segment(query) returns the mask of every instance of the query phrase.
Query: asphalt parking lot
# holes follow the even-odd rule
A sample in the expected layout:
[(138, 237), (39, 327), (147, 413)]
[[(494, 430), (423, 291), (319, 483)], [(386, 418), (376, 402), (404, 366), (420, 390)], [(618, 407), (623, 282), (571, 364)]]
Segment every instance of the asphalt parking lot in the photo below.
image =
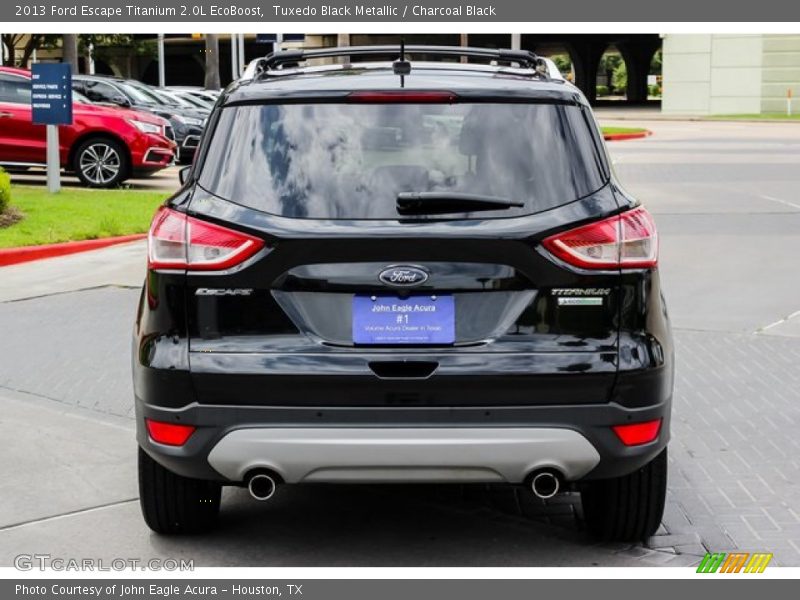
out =
[[(124, 187), (146, 190), (173, 190), (179, 186), (179, 172), (182, 167), (177, 165), (173, 165), (146, 177), (137, 177), (129, 179), (124, 183)], [(46, 171), (42, 168), (32, 168), (26, 171), (11, 173), (13, 183), (23, 185), (46, 185)], [(61, 181), (62, 186), (66, 188), (83, 186), (76, 176), (62, 174)]]
[(676, 566), (697, 564), (706, 551), (774, 552), (774, 564), (800, 567), (800, 294), (800, 124), (653, 121), (653, 137), (609, 145), (621, 182), (646, 203), (657, 219), (661, 238), (661, 267), (676, 338), (677, 369), (667, 508), (661, 530), (644, 546), (593, 544), (581, 528), (579, 503), (570, 495), (543, 504), (517, 489), (502, 487), (383, 487), (311, 486), (281, 489), (274, 503), (255, 503), (242, 490), (225, 490), (220, 530), (208, 535), (175, 539), (152, 535), (140, 518), (137, 501), (129, 360), (130, 331), (144, 269), (144, 246), (140, 243), (0, 269), (0, 438), (3, 446), (0, 528), (0, 565), (11, 565), (16, 554), (45, 553), (65, 557), (194, 558), (196, 566)]

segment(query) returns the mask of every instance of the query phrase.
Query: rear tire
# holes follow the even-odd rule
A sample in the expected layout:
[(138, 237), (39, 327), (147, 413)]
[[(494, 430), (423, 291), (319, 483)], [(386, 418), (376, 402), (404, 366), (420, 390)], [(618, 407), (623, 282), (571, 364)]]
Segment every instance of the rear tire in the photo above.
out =
[(188, 478), (172, 473), (154, 460), (140, 447), (138, 453), (138, 462), (140, 505), (145, 522), (153, 531), (163, 534), (197, 533), (210, 530), (216, 523), (220, 507), (221, 485), (215, 482)]
[(594, 481), (584, 484), (581, 494), (585, 521), (590, 534), (605, 541), (634, 542), (642, 541), (653, 535), (659, 527), (664, 510), (667, 482), (667, 449), (665, 448), (658, 456), (637, 471), (625, 476), (611, 479)]

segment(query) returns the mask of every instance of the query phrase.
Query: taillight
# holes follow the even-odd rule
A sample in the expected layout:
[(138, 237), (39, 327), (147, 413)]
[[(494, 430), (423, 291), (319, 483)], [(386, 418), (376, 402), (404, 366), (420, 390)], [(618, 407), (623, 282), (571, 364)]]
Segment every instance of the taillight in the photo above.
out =
[(587, 269), (644, 268), (657, 266), (658, 242), (656, 227), (652, 217), (642, 206), (634, 209), (609, 218), (554, 235), (544, 240), (543, 245), (551, 253), (571, 265)]
[(157, 212), (152, 222), (148, 238), (148, 269), (223, 270), (242, 263), (264, 247), (264, 241), (258, 238), (195, 218), (162, 206)]
[(633, 446), (648, 443), (653, 441), (658, 437), (662, 422), (661, 418), (650, 421), (630, 424), (613, 426), (612, 429), (623, 444), (627, 446)]
[(150, 438), (157, 443), (174, 446), (183, 446), (196, 429), (194, 426), (156, 421), (149, 419), (145, 419), (145, 421)]
[(347, 99), (350, 102), (367, 103), (454, 103), (457, 99), (457, 95), (449, 91), (429, 91), (425, 90), (421, 91), (407, 90), (391, 90), (387, 91), (358, 91), (348, 94)]

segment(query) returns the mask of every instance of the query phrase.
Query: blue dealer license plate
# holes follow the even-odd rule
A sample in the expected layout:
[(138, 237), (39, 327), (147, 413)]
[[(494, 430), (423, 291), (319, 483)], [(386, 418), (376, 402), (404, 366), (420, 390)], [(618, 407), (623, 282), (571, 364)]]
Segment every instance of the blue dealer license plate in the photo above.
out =
[(452, 344), (455, 340), (455, 320), (454, 297), (450, 295), (422, 295), (399, 298), (394, 296), (355, 295), (352, 304), (352, 331), (354, 344)]

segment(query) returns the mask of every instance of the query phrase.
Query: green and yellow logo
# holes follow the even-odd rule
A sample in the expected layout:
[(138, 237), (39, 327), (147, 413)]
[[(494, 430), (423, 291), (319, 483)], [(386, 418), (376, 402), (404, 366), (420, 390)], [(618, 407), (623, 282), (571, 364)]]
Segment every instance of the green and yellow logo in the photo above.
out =
[(696, 573), (763, 573), (773, 557), (773, 553), (706, 553), (703, 559), (697, 569)]

